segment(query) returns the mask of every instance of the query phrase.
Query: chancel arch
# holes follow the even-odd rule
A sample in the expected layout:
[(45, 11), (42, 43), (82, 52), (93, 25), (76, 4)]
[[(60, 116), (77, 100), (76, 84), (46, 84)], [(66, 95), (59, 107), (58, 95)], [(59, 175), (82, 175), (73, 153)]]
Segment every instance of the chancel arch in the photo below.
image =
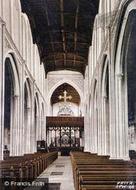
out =
[[(65, 83), (66, 83), (72, 86), (78, 93), (80, 97), (80, 101), (81, 99), (80, 104), (80, 108), (82, 116), (84, 115), (84, 100), (83, 102), (84, 98), (83, 93), (83, 89), (82, 89), (73, 81), (68, 79), (64, 79), (60, 81), (53, 86), (50, 90), (48, 97), (47, 101), (48, 99), (48, 102), (52, 103), (51, 102), (51, 98), (53, 93), (57, 88)], [(52, 112), (51, 108), (51, 104), (50, 103), (48, 110), (48, 114), (49, 116)]]
[(70, 116), (79, 116), (81, 113), (80, 107), (80, 103), (81, 101), (80, 96), (74, 87), (73, 87), (67, 83), (63, 83), (63, 84), (56, 88), (56, 89), (53, 93), (51, 97), (51, 101), (52, 109), (53, 116), (61, 116), (65, 115)]
[(50, 101), (51, 107), (52, 107), (52, 111), (51, 115), (47, 117), (47, 124), (46, 122), (47, 130), (47, 142), (49, 149), (60, 150), (62, 155), (69, 155), (70, 150), (78, 150), (82, 149), (84, 145), (83, 143), (84, 123), (84, 119), (82, 116), (82, 111), (80, 107), (81, 102), (81, 98), (78, 92), (73, 86), (69, 84), (64, 82), (64, 83), (60, 85), (56, 88), (52, 94)]
[[(117, 154), (118, 158), (121, 158), (128, 159), (129, 155), (129, 150), (131, 146), (129, 143), (129, 138), (128, 131), (133, 128), (135, 128), (135, 117), (136, 113), (135, 104), (136, 100), (135, 96), (136, 92), (135, 83), (136, 79), (135, 74), (136, 69), (135, 65), (136, 55), (135, 53), (136, 49), (136, 27), (134, 23), (136, 22), (136, 1), (133, 1), (128, 7), (124, 16), (124, 18), (126, 18), (121, 27), (120, 36), (120, 40), (119, 38), (117, 53), (116, 57), (115, 74), (115, 80), (116, 102), (116, 127), (117, 135), (116, 133), (117, 141)], [(135, 135), (135, 133), (133, 130), (133, 134)]]
[[(19, 107), (19, 103), (20, 87), (19, 82), (18, 73), (15, 60), (11, 54), (10, 54), (5, 58), (4, 67), (4, 144), (4, 153), (9, 152), (10, 155), (14, 155), (13, 156), (18, 154), (18, 148), (17, 143), (19, 139), (18, 138), (19, 120), (18, 121)], [(16, 118), (15, 116), (16, 114)]]

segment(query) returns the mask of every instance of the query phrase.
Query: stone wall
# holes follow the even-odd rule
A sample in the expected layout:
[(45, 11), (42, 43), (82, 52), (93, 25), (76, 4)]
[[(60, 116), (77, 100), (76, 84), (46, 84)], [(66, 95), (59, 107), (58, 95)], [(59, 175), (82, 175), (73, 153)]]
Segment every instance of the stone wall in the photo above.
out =
[(89, 91), (86, 97), (86, 112), (89, 116), (85, 122), (90, 126), (85, 128), (85, 139), (87, 140), (85, 149), (91, 152), (97, 153), (101, 155), (109, 155), (113, 158), (122, 159), (129, 159), (129, 155), (128, 118), (128, 110), (127, 79), (126, 72), (123, 72), (121, 52), (122, 51), (121, 47), (123, 43), (123, 37), (128, 16), (131, 11), (136, 9), (136, 1), (122, 0), (113, 1), (109, 0), (101, 0), (100, 3), (99, 12), (95, 19), (93, 34), (92, 45), (90, 46), (88, 60), (88, 75), (86, 76), (88, 79), (88, 87)]
[[(10, 130), (10, 155), (22, 155), (25, 153), (32, 153), (36, 151), (36, 140), (46, 139), (46, 133), (45, 120), (46, 112), (45, 91), (45, 77), (44, 66), (40, 63), (40, 59), (38, 50), (37, 46), (33, 43), (31, 31), (28, 19), (26, 15), (21, 12), (21, 6), (19, 0), (1, 0), (0, 3), (0, 160), (3, 159), (4, 141), (4, 86), (5, 78), (4, 74), (5, 66), (5, 62), (6, 58), (9, 58), (12, 64), (11, 65), (13, 73), (13, 78), (15, 78), (14, 85), (14, 91), (13, 100), (10, 102), (15, 106), (12, 109), (13, 118)], [(29, 105), (27, 105), (28, 120), (27, 125), (24, 122), (24, 104), (24, 89), (25, 83), (27, 86), (27, 92), (29, 95)], [(34, 107), (36, 101), (37, 112), (35, 115), (34, 111)], [(35, 126), (35, 117), (37, 120), (37, 126)], [(38, 127), (38, 129), (35, 132), (35, 127)]]

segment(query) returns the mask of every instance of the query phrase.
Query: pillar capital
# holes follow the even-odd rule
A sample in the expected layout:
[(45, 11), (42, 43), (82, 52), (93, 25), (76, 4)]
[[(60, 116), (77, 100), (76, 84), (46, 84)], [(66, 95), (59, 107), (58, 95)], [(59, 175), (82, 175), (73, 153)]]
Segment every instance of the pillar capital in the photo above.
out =
[(117, 73), (116, 76), (120, 79), (122, 79), (124, 75), (123, 73)]
[(13, 96), (14, 100), (15, 99), (19, 98), (19, 96), (20, 95), (16, 94), (14, 95)]
[(108, 99), (108, 96), (107, 95), (103, 95), (103, 99), (106, 100)]

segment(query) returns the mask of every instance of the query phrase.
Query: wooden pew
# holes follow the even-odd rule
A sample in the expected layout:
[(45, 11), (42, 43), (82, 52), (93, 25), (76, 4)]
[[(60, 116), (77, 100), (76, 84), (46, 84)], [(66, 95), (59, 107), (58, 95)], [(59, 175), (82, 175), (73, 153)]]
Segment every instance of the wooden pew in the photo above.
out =
[(108, 156), (98, 156), (95, 154), (76, 152), (72, 152), (71, 155), (71, 160), (72, 164), (74, 181), (75, 189), (78, 190), (89, 190), (93, 189), (95, 190), (106, 189), (104, 190), (113, 189), (117, 189), (117, 186), (118, 182), (123, 181), (129, 181), (133, 182), (136, 181), (136, 165), (134, 161), (113, 160), (110, 160)]
[(27, 179), (32, 180), (34, 179), (42, 173), (49, 165), (50, 164), (57, 159), (58, 155), (58, 153), (56, 152), (53, 152), (49, 153), (43, 153), (27, 154), (23, 156), (11, 157), (8, 159), (0, 162), (0, 177), (3, 178), (12, 178), (17, 179), (21, 181), (24, 179), (27, 180)]

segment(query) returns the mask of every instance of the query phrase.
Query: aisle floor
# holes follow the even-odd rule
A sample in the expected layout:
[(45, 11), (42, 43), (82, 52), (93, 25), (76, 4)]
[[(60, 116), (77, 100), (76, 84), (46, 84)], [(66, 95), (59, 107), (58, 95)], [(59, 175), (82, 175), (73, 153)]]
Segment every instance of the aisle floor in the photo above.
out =
[(63, 156), (59, 156), (57, 160), (46, 169), (39, 177), (42, 178), (47, 178), (49, 179), (49, 183), (61, 183), (60, 190), (75, 190), (74, 187), (73, 177), (72, 168), (70, 157), (66, 156), (67, 157)]

